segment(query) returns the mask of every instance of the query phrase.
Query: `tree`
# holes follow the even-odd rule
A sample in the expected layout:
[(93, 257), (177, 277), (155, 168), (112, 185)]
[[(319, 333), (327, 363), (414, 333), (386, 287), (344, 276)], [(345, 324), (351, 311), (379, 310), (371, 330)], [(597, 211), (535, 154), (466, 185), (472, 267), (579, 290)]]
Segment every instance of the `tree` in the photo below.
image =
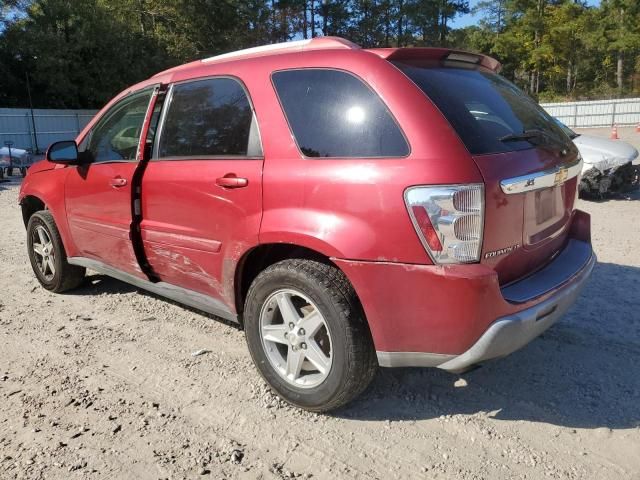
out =
[(507, 0), (482, 0), (476, 4), (472, 11), (475, 14), (483, 13), (483, 16), (479, 23), (481, 28), (494, 32), (497, 36), (504, 31), (507, 23)]
[(0, 3), (0, 105), (5, 106), (27, 105), (25, 82), (27, 72), (31, 80), (35, 106), (45, 107), (99, 107), (121, 89), (166, 68), (199, 58), (264, 44), (318, 36), (325, 34), (345, 37), (365, 47), (420, 46), (451, 46), (493, 55), (503, 64), (502, 74), (541, 98), (625, 95), (640, 91), (640, 2), (636, 0), (602, 0), (600, 7), (590, 7), (582, 0), (481, 0), (472, 10), (481, 16), (479, 24), (460, 29), (451, 29), (451, 20), (469, 11), (469, 0), (5, 0)]
[(601, 7), (601, 18), (602, 22), (600, 31), (609, 52), (615, 55), (616, 59), (616, 82), (619, 94), (622, 94), (624, 86), (625, 60), (626, 56), (632, 53), (637, 52), (640, 47), (640, 3), (636, 0), (603, 0)]

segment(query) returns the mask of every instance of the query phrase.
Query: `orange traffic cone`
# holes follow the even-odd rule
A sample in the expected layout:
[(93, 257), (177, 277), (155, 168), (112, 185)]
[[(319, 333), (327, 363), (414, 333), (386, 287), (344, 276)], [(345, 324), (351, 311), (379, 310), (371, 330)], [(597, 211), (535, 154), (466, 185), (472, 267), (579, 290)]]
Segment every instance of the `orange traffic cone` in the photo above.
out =
[(610, 139), (616, 140), (619, 139), (617, 128), (618, 127), (614, 124), (610, 135)]

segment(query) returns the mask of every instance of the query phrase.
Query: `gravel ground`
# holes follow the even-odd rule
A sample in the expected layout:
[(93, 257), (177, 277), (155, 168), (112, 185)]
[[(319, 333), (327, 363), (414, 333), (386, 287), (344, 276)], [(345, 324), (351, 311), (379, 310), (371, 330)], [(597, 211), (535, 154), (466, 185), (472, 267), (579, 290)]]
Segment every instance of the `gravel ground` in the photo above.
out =
[[(251, 364), (241, 330), (144, 293), (118, 281), (94, 274), (81, 289), (61, 296), (42, 290), (30, 269), (25, 250), (25, 236), (17, 201), (18, 178), (11, 181), (0, 185), (0, 478), (57, 479), (89, 478), (114, 479), (208, 478), (225, 479), (371, 479), (375, 478), (476, 479), (548, 478), (577, 479), (640, 479), (640, 231), (640, 195), (598, 202), (579, 201), (579, 207), (592, 214), (594, 244), (600, 260), (580, 300), (561, 322), (520, 352), (460, 377), (433, 369), (381, 370), (370, 389), (350, 406), (331, 415), (310, 414), (283, 404), (270, 392)], [(192, 356), (200, 348), (210, 353)]]

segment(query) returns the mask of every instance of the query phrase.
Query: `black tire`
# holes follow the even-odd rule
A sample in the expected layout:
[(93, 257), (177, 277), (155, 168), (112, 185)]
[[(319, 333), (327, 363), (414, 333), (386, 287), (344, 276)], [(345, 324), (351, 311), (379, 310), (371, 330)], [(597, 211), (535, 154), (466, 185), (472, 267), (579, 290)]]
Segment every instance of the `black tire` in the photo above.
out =
[(20, 170), (21, 175), (23, 178), (26, 177), (27, 172), (27, 168), (26, 167), (22, 167)]
[(7, 167), (6, 170), (6, 176), (8, 177), (13, 175), (13, 167)]
[[(33, 270), (39, 282), (45, 289), (57, 293), (61, 293), (79, 286), (83, 281), (86, 271), (84, 267), (75, 266), (68, 263), (66, 253), (58, 230), (52, 215), (49, 211), (43, 210), (32, 215), (28, 223), (27, 230), (27, 243), (30, 262)], [(53, 252), (53, 262), (55, 271), (52, 275), (50, 269), (48, 275), (42, 271), (39, 262), (42, 263), (42, 257), (35, 253), (34, 248), (34, 244), (39, 237), (38, 232), (38, 227), (43, 227), (51, 241)]]
[[(343, 273), (333, 266), (311, 260), (291, 259), (279, 262), (262, 271), (252, 283), (245, 302), (244, 319), (245, 333), (250, 353), (261, 375), (277, 394), (287, 402), (310, 411), (323, 412), (335, 409), (346, 404), (365, 390), (375, 375), (378, 365), (371, 335), (363, 311), (352, 286)], [(264, 304), (273, 293), (282, 289), (294, 289), (304, 294), (315, 304), (324, 318), (331, 337), (332, 363), (328, 375), (319, 385), (309, 388), (301, 388), (284, 379), (269, 362), (261, 337), (260, 316)]]

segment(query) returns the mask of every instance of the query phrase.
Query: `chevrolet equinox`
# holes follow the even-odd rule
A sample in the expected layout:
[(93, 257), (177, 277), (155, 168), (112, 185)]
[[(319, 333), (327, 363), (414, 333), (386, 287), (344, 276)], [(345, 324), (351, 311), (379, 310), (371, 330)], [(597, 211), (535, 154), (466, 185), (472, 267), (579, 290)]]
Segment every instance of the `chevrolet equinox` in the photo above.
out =
[(249, 49), (200, 60), (159, 73), (119, 94), (98, 113), (75, 140), (51, 144), (45, 159), (32, 167), (22, 185), (19, 199), (27, 232), (28, 255), (36, 277), (45, 289), (60, 293), (81, 285), (87, 268), (241, 325), (255, 365), (268, 384), (286, 401), (312, 411), (327, 411), (345, 404), (365, 389), (379, 367), (436, 367), (456, 373), (523, 347), (560, 318), (577, 297), (596, 261), (591, 248), (589, 215), (574, 208), (582, 161), (572, 142), (548, 114), (510, 82), (498, 75), (500, 63), (486, 56), (441, 48), (397, 48), (363, 49), (341, 38), (327, 37)]

